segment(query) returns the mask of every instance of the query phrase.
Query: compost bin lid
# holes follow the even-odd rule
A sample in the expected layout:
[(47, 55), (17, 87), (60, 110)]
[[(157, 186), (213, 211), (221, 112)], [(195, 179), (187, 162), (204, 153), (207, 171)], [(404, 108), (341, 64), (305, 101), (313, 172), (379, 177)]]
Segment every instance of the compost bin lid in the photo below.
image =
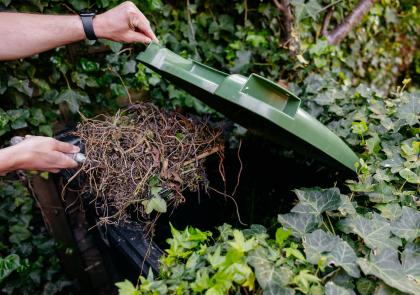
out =
[(146, 50), (140, 54), (138, 58), (143, 64), (152, 69), (179, 87), (185, 90), (235, 122), (259, 134), (300, 152), (337, 166), (344, 167), (354, 171), (354, 164), (359, 160), (354, 152), (337, 136), (325, 126), (300, 108), (301, 100), (286, 89), (275, 83), (259, 75), (252, 74), (248, 77), (236, 74), (230, 75), (207, 66), (193, 60), (186, 59), (155, 43), (150, 43)]

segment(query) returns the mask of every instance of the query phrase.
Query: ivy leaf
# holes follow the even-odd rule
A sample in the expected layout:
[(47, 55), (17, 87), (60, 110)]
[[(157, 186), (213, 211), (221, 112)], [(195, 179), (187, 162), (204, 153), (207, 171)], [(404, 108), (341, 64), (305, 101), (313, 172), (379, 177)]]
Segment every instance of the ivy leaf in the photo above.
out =
[(243, 231), (235, 230), (233, 231), (234, 241), (232, 241), (228, 242), (230, 246), (236, 250), (241, 253), (247, 252), (253, 249), (254, 249), (257, 244), (255, 238), (253, 237), (247, 240), (245, 240), (245, 238), (242, 232)]
[(375, 133), (374, 136), (366, 140), (366, 146), (368, 150), (369, 154), (373, 154), (377, 153), (380, 149), (380, 139), (378, 135), (378, 134)]
[(394, 196), (395, 189), (394, 187), (382, 181), (377, 184), (374, 185), (374, 191), (369, 193), (368, 192), (369, 199), (371, 202), (378, 203), (388, 203), (394, 201), (396, 198), (395, 194)]
[(388, 285), (381, 283), (376, 289), (374, 295), (406, 295), (406, 293), (400, 292), (400, 291), (390, 287)]
[(319, 284), (320, 283), (320, 279), (316, 276), (311, 273), (308, 269), (303, 269), (293, 278), (292, 283), (296, 285), (297, 285), (297, 290), (298, 290), (305, 294), (309, 294), (310, 286), (313, 282), (315, 284)]
[(320, 229), (317, 230), (304, 236), (303, 243), (307, 260), (313, 264), (317, 264), (320, 259), (324, 256), (327, 257), (327, 263), (330, 265), (340, 266), (350, 275), (357, 278), (361, 276), (356, 262), (357, 257), (353, 249), (344, 241), (338, 237), (327, 233)]
[(28, 120), (31, 124), (35, 126), (39, 126), (41, 124), (46, 122), (46, 119), (41, 109), (37, 108), (32, 108), (30, 111), (31, 115)]
[(278, 220), (283, 226), (283, 227), (291, 229), (294, 236), (297, 237), (301, 237), (305, 234), (311, 232), (319, 227), (321, 221), (321, 217), (310, 214), (306, 214), (298, 213), (291, 212), (293, 213), (282, 214), (278, 215)]
[(371, 253), (369, 259), (363, 258), (359, 258), (357, 262), (365, 275), (372, 275), (377, 277), (384, 281), (386, 284), (403, 292), (411, 294), (420, 294), (420, 286), (414, 281), (408, 278), (401, 264), (398, 259), (398, 254), (397, 250), (385, 249), (381, 249), (375, 252), (377, 254)]
[(406, 274), (414, 278), (415, 280), (420, 281), (420, 246), (417, 244), (408, 243), (406, 247), (401, 256), (402, 264), (403, 269)]
[(73, 82), (77, 84), (77, 86), (83, 89), (84, 89), (87, 83), (87, 81), (89, 78), (89, 76), (83, 73), (77, 72), (75, 71), (71, 73), (71, 78)]
[(99, 64), (95, 62), (89, 60), (85, 58), (81, 58), (80, 60), (80, 64), (82, 68), (85, 72), (95, 72), (99, 70), (100, 68)]
[(10, 119), (9, 115), (2, 109), (0, 107), (0, 128), (4, 128), (6, 126)]
[(63, 91), (62, 91), (58, 97), (56, 101), (57, 104), (62, 102), (66, 102), (68, 105), (71, 112), (75, 113), (79, 111), (80, 102), (89, 103), (90, 101), (89, 97), (85, 94), (80, 92), (77, 92), (71, 89), (67, 89)]
[(381, 163), (381, 166), (385, 168), (391, 168), (391, 172), (394, 173), (398, 172), (399, 171), (405, 167), (403, 167), (404, 161), (404, 159), (398, 154), (394, 153), (391, 158), (390, 158), (386, 160)]
[(191, 283), (191, 288), (193, 291), (198, 293), (206, 290), (209, 289), (210, 285), (209, 271), (205, 268), (202, 268), (197, 271), (195, 282)]
[(116, 285), (118, 289), (119, 295), (140, 295), (140, 291), (134, 287), (134, 286), (129, 280), (125, 279), (123, 282), (119, 282), (114, 285)]
[(329, 281), (325, 286), (325, 294), (328, 295), (356, 295), (356, 293), (354, 291), (340, 286), (331, 281)]
[(15, 88), (18, 91), (30, 97), (32, 97), (33, 93), (33, 87), (30, 86), (30, 82), (28, 79), (22, 80), (20, 80), (12, 76), (12, 77), (9, 78), (8, 82), (8, 86), (11, 87)]
[(338, 209), (342, 216), (350, 215), (354, 215), (356, 214), (356, 210), (350, 200), (348, 196), (342, 194), (340, 197), (340, 205)]
[(265, 36), (257, 34), (251, 33), (249, 33), (246, 37), (246, 41), (251, 43), (253, 47), (262, 47), (266, 45), (267, 44), (267, 40), (266, 40)]
[(115, 53), (117, 53), (122, 49), (123, 45), (122, 43), (117, 42), (109, 40), (102, 39), (99, 41), (105, 45), (109, 46), (111, 50)]
[(40, 133), (46, 136), (52, 137), (53, 135), (53, 131), (51, 126), (49, 125), (40, 125), (38, 129)]
[(7, 113), (11, 122), (11, 128), (14, 129), (19, 129), (24, 128), (28, 126), (26, 120), (30, 117), (30, 113), (28, 109), (19, 109), (15, 110), (11, 110), (7, 111)]
[(137, 64), (135, 60), (130, 60), (125, 63), (124, 63), (122, 71), (122, 75), (124, 75), (131, 74), (136, 72), (136, 66)]
[(354, 217), (343, 220), (340, 224), (341, 229), (345, 232), (351, 232), (360, 236), (368, 247), (374, 250), (385, 248), (390, 249), (395, 249), (400, 246), (400, 240), (393, 239), (389, 236), (391, 236), (391, 228), (389, 222), (378, 214), (374, 213), (372, 220), (358, 215)]
[(420, 184), (420, 176), (409, 169), (407, 168), (405, 168), (399, 171), (399, 175), (407, 181), (407, 182), (416, 184)]
[(304, 0), (291, 0), (290, 2), (294, 7), (295, 14), (297, 22), (300, 22), (304, 17), (309, 16), (314, 20), (316, 20), (322, 7), (320, 5), (317, 0), (309, 0), (306, 4)]
[(154, 210), (161, 213), (165, 213), (167, 210), (167, 205), (165, 200), (159, 196), (155, 196), (155, 197), (150, 198), (152, 199), (142, 201), (142, 203), (145, 208), (146, 215), (147, 214), (149, 214)]
[(357, 258), (356, 254), (351, 246), (345, 241), (340, 238), (335, 248), (331, 252), (328, 256), (330, 262), (328, 263), (342, 267), (349, 275), (356, 278), (360, 278), (360, 273), (359, 269), (356, 264), (356, 260)]
[(309, 234), (306, 234), (303, 238), (303, 244), (305, 253), (308, 261), (313, 264), (317, 264), (323, 255), (328, 253), (332, 251), (335, 246), (336, 246), (338, 238), (335, 236), (329, 235), (322, 230), (318, 229), (313, 232)]
[(263, 294), (264, 295), (294, 295), (295, 293), (296, 292), (292, 289), (287, 287), (282, 287), (274, 285), (271, 285), (264, 289)]
[(396, 220), (391, 223), (391, 229), (392, 233), (399, 237), (406, 239), (408, 241), (412, 241), (420, 236), (420, 212), (412, 208), (404, 206), (402, 209), (402, 213), (400, 217)]
[(356, 281), (356, 288), (358, 292), (362, 295), (368, 295), (373, 294), (377, 285), (375, 281), (365, 278), (361, 278)]
[(7, 277), (15, 270), (20, 266), (20, 257), (15, 254), (11, 254), (5, 257), (0, 257), (0, 283)]
[(294, 207), (291, 211), (296, 213), (300, 213), (309, 214), (319, 215), (326, 211), (332, 211), (338, 209), (341, 203), (341, 199), (340, 192), (338, 188), (332, 188), (324, 190), (313, 188), (315, 189), (293, 190), (296, 194), (300, 201), (300, 203)]
[(231, 68), (231, 72), (234, 73), (238, 73), (243, 71), (246, 70), (250, 63), (252, 52), (247, 50), (243, 50), (239, 51), (236, 51), (236, 58), (234, 62), (234, 66)]
[[(381, 211), (380, 212), (381, 216), (388, 219), (392, 221), (401, 216), (402, 210), (400, 205), (396, 203), (390, 203), (386, 204), (378, 204), (374, 207)], [(392, 229), (392, 223), (391, 225), (391, 231)]]
[(211, 253), (207, 255), (207, 259), (211, 266), (216, 269), (226, 262), (226, 257), (221, 255), (221, 248), (219, 245), (214, 252), (212, 255)]
[(264, 290), (268, 289), (283, 288), (289, 283), (293, 274), (292, 271), (285, 267), (281, 267), (277, 266), (272, 262), (267, 259), (268, 255), (267, 250), (262, 247), (258, 247), (256, 250), (252, 251), (248, 257), (248, 263), (254, 268), (255, 272), (256, 278), (259, 284)]
[(420, 105), (420, 97), (416, 97), (416, 94), (411, 94), (407, 102), (403, 104), (400, 105), (397, 109), (396, 116), (400, 119), (404, 120), (408, 125), (413, 126), (419, 123)]
[(291, 234), (292, 233), (290, 229), (288, 230), (286, 230), (280, 227), (280, 228), (277, 229), (276, 232), (275, 236), (276, 242), (280, 247), (284, 244), (284, 241), (288, 239), (288, 238)]
[(9, 228), (9, 230), (11, 234), (9, 237), (10, 242), (17, 244), (20, 244), (21, 242), (30, 238), (32, 234), (29, 230), (27, 226), (22, 224), (15, 224)]

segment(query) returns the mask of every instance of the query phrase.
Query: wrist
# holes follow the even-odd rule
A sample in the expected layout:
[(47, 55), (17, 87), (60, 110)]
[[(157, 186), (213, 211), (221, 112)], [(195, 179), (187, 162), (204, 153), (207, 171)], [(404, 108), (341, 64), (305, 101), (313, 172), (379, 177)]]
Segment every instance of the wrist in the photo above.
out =
[(8, 148), (0, 149), (0, 174), (6, 173), (20, 168), (20, 167), (24, 162), (22, 155), (15, 147), (6, 147)]
[(103, 15), (101, 14), (99, 14), (94, 17), (92, 21), (93, 23), (93, 28), (96, 35), (98, 39), (106, 39), (105, 33), (106, 29), (105, 30), (106, 25), (104, 24), (105, 20)]
[(71, 26), (73, 29), (73, 41), (71, 42), (80, 41), (81, 41), (85, 39), (85, 35), (82, 23), (79, 16), (75, 15), (71, 15), (73, 16), (65, 16), (69, 18), (68, 26)]

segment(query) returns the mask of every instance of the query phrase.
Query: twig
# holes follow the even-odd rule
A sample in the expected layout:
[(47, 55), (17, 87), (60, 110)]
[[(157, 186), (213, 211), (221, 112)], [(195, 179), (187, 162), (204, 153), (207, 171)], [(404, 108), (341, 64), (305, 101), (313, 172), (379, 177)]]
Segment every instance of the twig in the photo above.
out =
[(232, 191), (232, 195), (233, 197), (236, 193), (238, 186), (239, 188), (241, 173), (242, 175), (243, 164), (241, 159), (240, 154), (242, 143), (242, 138), (239, 143), (238, 151), (237, 154), (238, 160), (240, 164), (240, 166), (237, 177), (237, 182), (233, 192)]
[(360, 0), (359, 2), (349, 15), (346, 16), (342, 22), (338, 25), (330, 32), (326, 32), (326, 29), (324, 34), (327, 38), (329, 43), (335, 45), (339, 44), (349, 33), (357, 24), (359, 24), (364, 15), (369, 11), (371, 7), (377, 0)]
[(321, 29), (321, 35), (323, 36), (327, 36), (328, 34), (328, 28), (332, 15), (334, 11), (334, 9), (333, 8), (329, 8), (323, 20), (322, 26)]
[(114, 70), (110, 67), (108, 67), (108, 70), (115, 74), (120, 80), (124, 88), (126, 93), (129, 100), (130, 105), (134, 104), (133, 103), (131, 97), (131, 96), (127, 87), (119, 73)]
[(283, 22), (285, 29), (285, 38), (283, 38), (283, 44), (287, 45), (292, 55), (295, 55), (297, 51), (297, 41), (293, 35), (293, 20), (294, 20), (290, 7), (289, 0), (273, 0), (273, 2), (279, 11), (283, 14), (284, 18)]
[(193, 159), (187, 161), (183, 163), (183, 166), (187, 166), (195, 162), (203, 159), (206, 158), (211, 155), (223, 150), (225, 148), (222, 146), (216, 146), (210, 150), (203, 153), (197, 156)]
[(231, 196), (225, 193), (221, 192), (214, 188), (210, 187), (208, 188), (210, 189), (217, 193), (229, 198), (234, 202), (238, 219), (239, 223), (245, 226), (248, 225), (243, 222), (242, 221), (240, 217), (239, 208), (237, 203), (235, 199)]
[(247, 0), (244, 0), (244, 25), (245, 27), (248, 17), (248, 5)]
[(329, 8), (334, 6), (339, 3), (343, 1), (344, 0), (339, 0), (334, 2), (333, 2), (323, 7), (319, 10), (318, 9), (317, 13), (321, 13), (322, 12), (325, 10), (329, 9)]

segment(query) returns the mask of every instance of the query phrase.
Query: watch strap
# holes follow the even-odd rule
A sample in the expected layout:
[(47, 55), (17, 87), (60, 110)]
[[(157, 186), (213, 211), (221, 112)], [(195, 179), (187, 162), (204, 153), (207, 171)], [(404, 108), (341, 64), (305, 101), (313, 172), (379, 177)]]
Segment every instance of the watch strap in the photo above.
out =
[(97, 37), (94, 31), (93, 24), (93, 18), (95, 17), (95, 13), (87, 13), (83, 12), (79, 14), (82, 22), (84, 31), (86, 36), (88, 40), (97, 40)]

